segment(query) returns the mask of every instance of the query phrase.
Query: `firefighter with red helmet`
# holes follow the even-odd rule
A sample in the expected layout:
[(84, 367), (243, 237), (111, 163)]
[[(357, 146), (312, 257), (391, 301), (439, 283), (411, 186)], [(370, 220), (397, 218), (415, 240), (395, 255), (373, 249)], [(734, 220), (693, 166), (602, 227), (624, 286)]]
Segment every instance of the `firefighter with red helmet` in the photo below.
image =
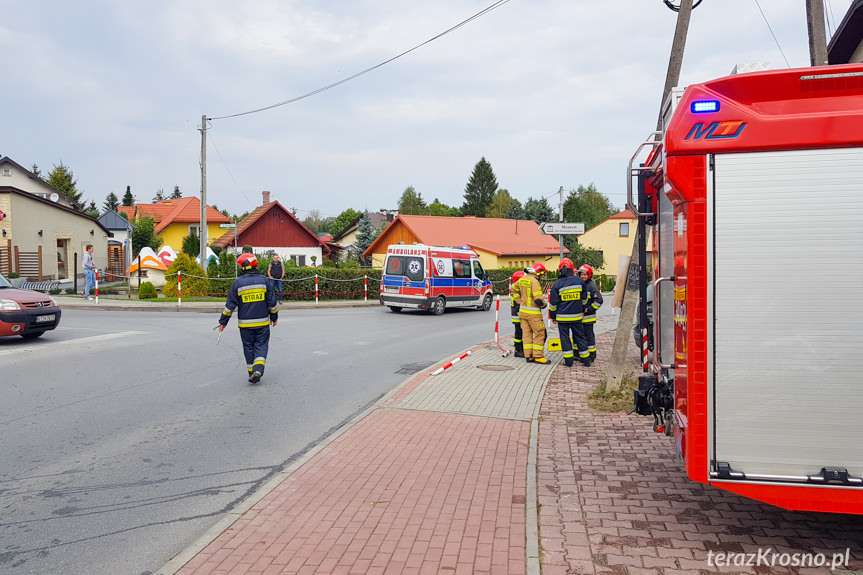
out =
[(248, 381), (254, 384), (259, 382), (264, 372), (270, 335), (270, 326), (277, 326), (279, 310), (274, 289), (264, 276), (257, 269), (258, 260), (252, 253), (243, 253), (237, 259), (237, 264), (242, 271), (241, 275), (234, 281), (228, 294), (226, 304), (219, 321), (219, 331), (222, 332), (228, 323), (235, 309), (237, 310), (238, 324), (249, 376)]
[(527, 362), (546, 364), (550, 361), (543, 356), (546, 336), (546, 332), (541, 310), (547, 306), (538, 276), (546, 275), (546, 268), (538, 262), (532, 266), (524, 269), (524, 276), (519, 279), (517, 285), (518, 289), (519, 315), (522, 331), (524, 352)]
[(525, 358), (523, 340), (523, 333), (521, 325), (521, 320), (519, 316), (520, 304), (518, 297), (518, 282), (526, 273), (520, 270), (515, 272), (512, 276), (510, 288), (511, 314), (512, 322), (514, 326), (514, 337), (513, 341), (515, 350), (514, 357)]
[(557, 323), (565, 366), (572, 367), (574, 360), (573, 341), (577, 348), (580, 362), (586, 366), (590, 366), (590, 361), (587, 342), (582, 324), (584, 308), (587, 303), (587, 291), (584, 283), (581, 278), (575, 275), (574, 263), (568, 258), (563, 258), (559, 265), (560, 277), (552, 286), (549, 298), (549, 317)]
[(584, 309), (584, 317), (583, 319), (584, 331), (587, 342), (589, 354), (591, 361), (595, 360), (597, 353), (594, 329), (597, 318), (597, 310), (603, 305), (603, 299), (600, 291), (593, 280), (594, 270), (589, 264), (583, 264), (578, 271), (579, 275), (585, 283), (588, 299), (587, 303)]

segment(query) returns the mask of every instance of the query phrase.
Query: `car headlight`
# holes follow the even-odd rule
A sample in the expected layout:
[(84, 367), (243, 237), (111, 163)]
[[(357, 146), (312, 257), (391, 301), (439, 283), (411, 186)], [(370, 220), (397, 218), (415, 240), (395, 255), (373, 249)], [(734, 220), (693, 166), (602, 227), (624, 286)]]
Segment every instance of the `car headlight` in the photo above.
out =
[(0, 311), (18, 311), (21, 309), (20, 305), (16, 302), (12, 300), (4, 299), (0, 299)]

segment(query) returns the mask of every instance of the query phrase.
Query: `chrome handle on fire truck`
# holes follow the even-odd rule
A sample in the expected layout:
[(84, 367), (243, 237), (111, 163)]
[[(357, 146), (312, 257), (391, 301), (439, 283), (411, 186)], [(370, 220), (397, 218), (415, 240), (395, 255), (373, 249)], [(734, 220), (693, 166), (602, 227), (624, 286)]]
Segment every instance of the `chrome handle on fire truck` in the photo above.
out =
[(662, 345), (661, 332), (661, 300), (660, 293), (658, 289), (659, 285), (663, 282), (676, 280), (673, 275), (668, 277), (660, 277), (653, 282), (653, 300), (654, 330), (654, 343), (653, 364), (656, 369), (673, 369), (675, 364), (663, 364), (660, 359)]
[(633, 164), (645, 146), (650, 146), (654, 148), (662, 141), (658, 137), (662, 135), (662, 132), (654, 132), (648, 137), (654, 139), (640, 144), (630, 160), (628, 165), (627, 178), (627, 202), (625, 206), (637, 216), (649, 216), (653, 213), (639, 213), (636, 206), (633, 202), (633, 191), (632, 180), (633, 176), (637, 176), (639, 172), (645, 171), (649, 168), (643, 167), (637, 167), (633, 168)]

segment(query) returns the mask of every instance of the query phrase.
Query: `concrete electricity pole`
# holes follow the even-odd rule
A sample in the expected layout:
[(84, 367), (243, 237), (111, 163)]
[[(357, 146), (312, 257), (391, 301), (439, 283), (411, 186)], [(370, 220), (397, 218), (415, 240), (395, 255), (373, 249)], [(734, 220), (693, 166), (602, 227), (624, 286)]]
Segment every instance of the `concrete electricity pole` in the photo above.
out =
[(822, 66), (828, 64), (827, 47), (824, 18), (824, 11), (823, 0), (806, 0), (807, 16), (807, 24), (809, 40), (810, 66)]
[(201, 266), (206, 272), (207, 268), (207, 249), (208, 239), (207, 218), (206, 207), (207, 209), (206, 190), (206, 139), (207, 119), (206, 115), (203, 115), (200, 130), (202, 135), (201, 148), (201, 196), (200, 219), (200, 258)]
[[(626, 275), (622, 302), (609, 370), (607, 371), (606, 391), (617, 391), (622, 383), (625, 369), (626, 351), (630, 341), (638, 297), (638, 272), (640, 264), (639, 257), (638, 242), (634, 240), (628, 271)], [(693, 6), (693, 0), (681, 0), (663, 93), (659, 108), (660, 110), (657, 125), (657, 131), (662, 130), (662, 108), (666, 99), (679, 80), (689, 23)], [(637, 236), (643, 223), (639, 217), (635, 237)], [(658, 294), (654, 294), (654, 299), (658, 299)]]

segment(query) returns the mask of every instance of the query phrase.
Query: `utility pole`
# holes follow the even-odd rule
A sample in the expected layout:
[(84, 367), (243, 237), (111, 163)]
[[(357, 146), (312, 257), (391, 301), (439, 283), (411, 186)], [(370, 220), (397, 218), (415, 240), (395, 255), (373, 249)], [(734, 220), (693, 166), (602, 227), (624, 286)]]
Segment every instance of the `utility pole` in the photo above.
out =
[[(563, 205), (563, 186), (560, 186), (559, 193), (559, 222), (564, 222)], [(563, 234), (558, 236), (560, 247), (560, 259), (563, 260), (563, 251), (564, 247), (563, 240)]]
[(806, 0), (807, 16), (807, 24), (809, 40), (810, 66), (822, 66), (828, 64), (827, 47), (825, 28), (823, 0)]
[(206, 140), (207, 116), (203, 114), (200, 129), (202, 135), (201, 146), (201, 197), (200, 201), (201, 205), (200, 210), (200, 258), (201, 266), (206, 272), (207, 268), (207, 253), (206, 255), (208, 241), (207, 218), (206, 210), (207, 206), (206, 193)]
[[(617, 391), (624, 377), (626, 352), (637, 306), (638, 292), (638, 276), (640, 264), (638, 242), (634, 241), (625, 285), (619, 288), (624, 289), (617, 329), (611, 357), (610, 367), (607, 373), (606, 391)], [(661, 131), (663, 122), (662, 113), (664, 103), (671, 91), (678, 83), (693, 4), (693, 0), (681, 0), (678, 12), (678, 16), (662, 98), (660, 102), (657, 132)], [(645, 233), (643, 218), (639, 218), (635, 238), (640, 233)], [(660, 296), (654, 293), (654, 302)]]

